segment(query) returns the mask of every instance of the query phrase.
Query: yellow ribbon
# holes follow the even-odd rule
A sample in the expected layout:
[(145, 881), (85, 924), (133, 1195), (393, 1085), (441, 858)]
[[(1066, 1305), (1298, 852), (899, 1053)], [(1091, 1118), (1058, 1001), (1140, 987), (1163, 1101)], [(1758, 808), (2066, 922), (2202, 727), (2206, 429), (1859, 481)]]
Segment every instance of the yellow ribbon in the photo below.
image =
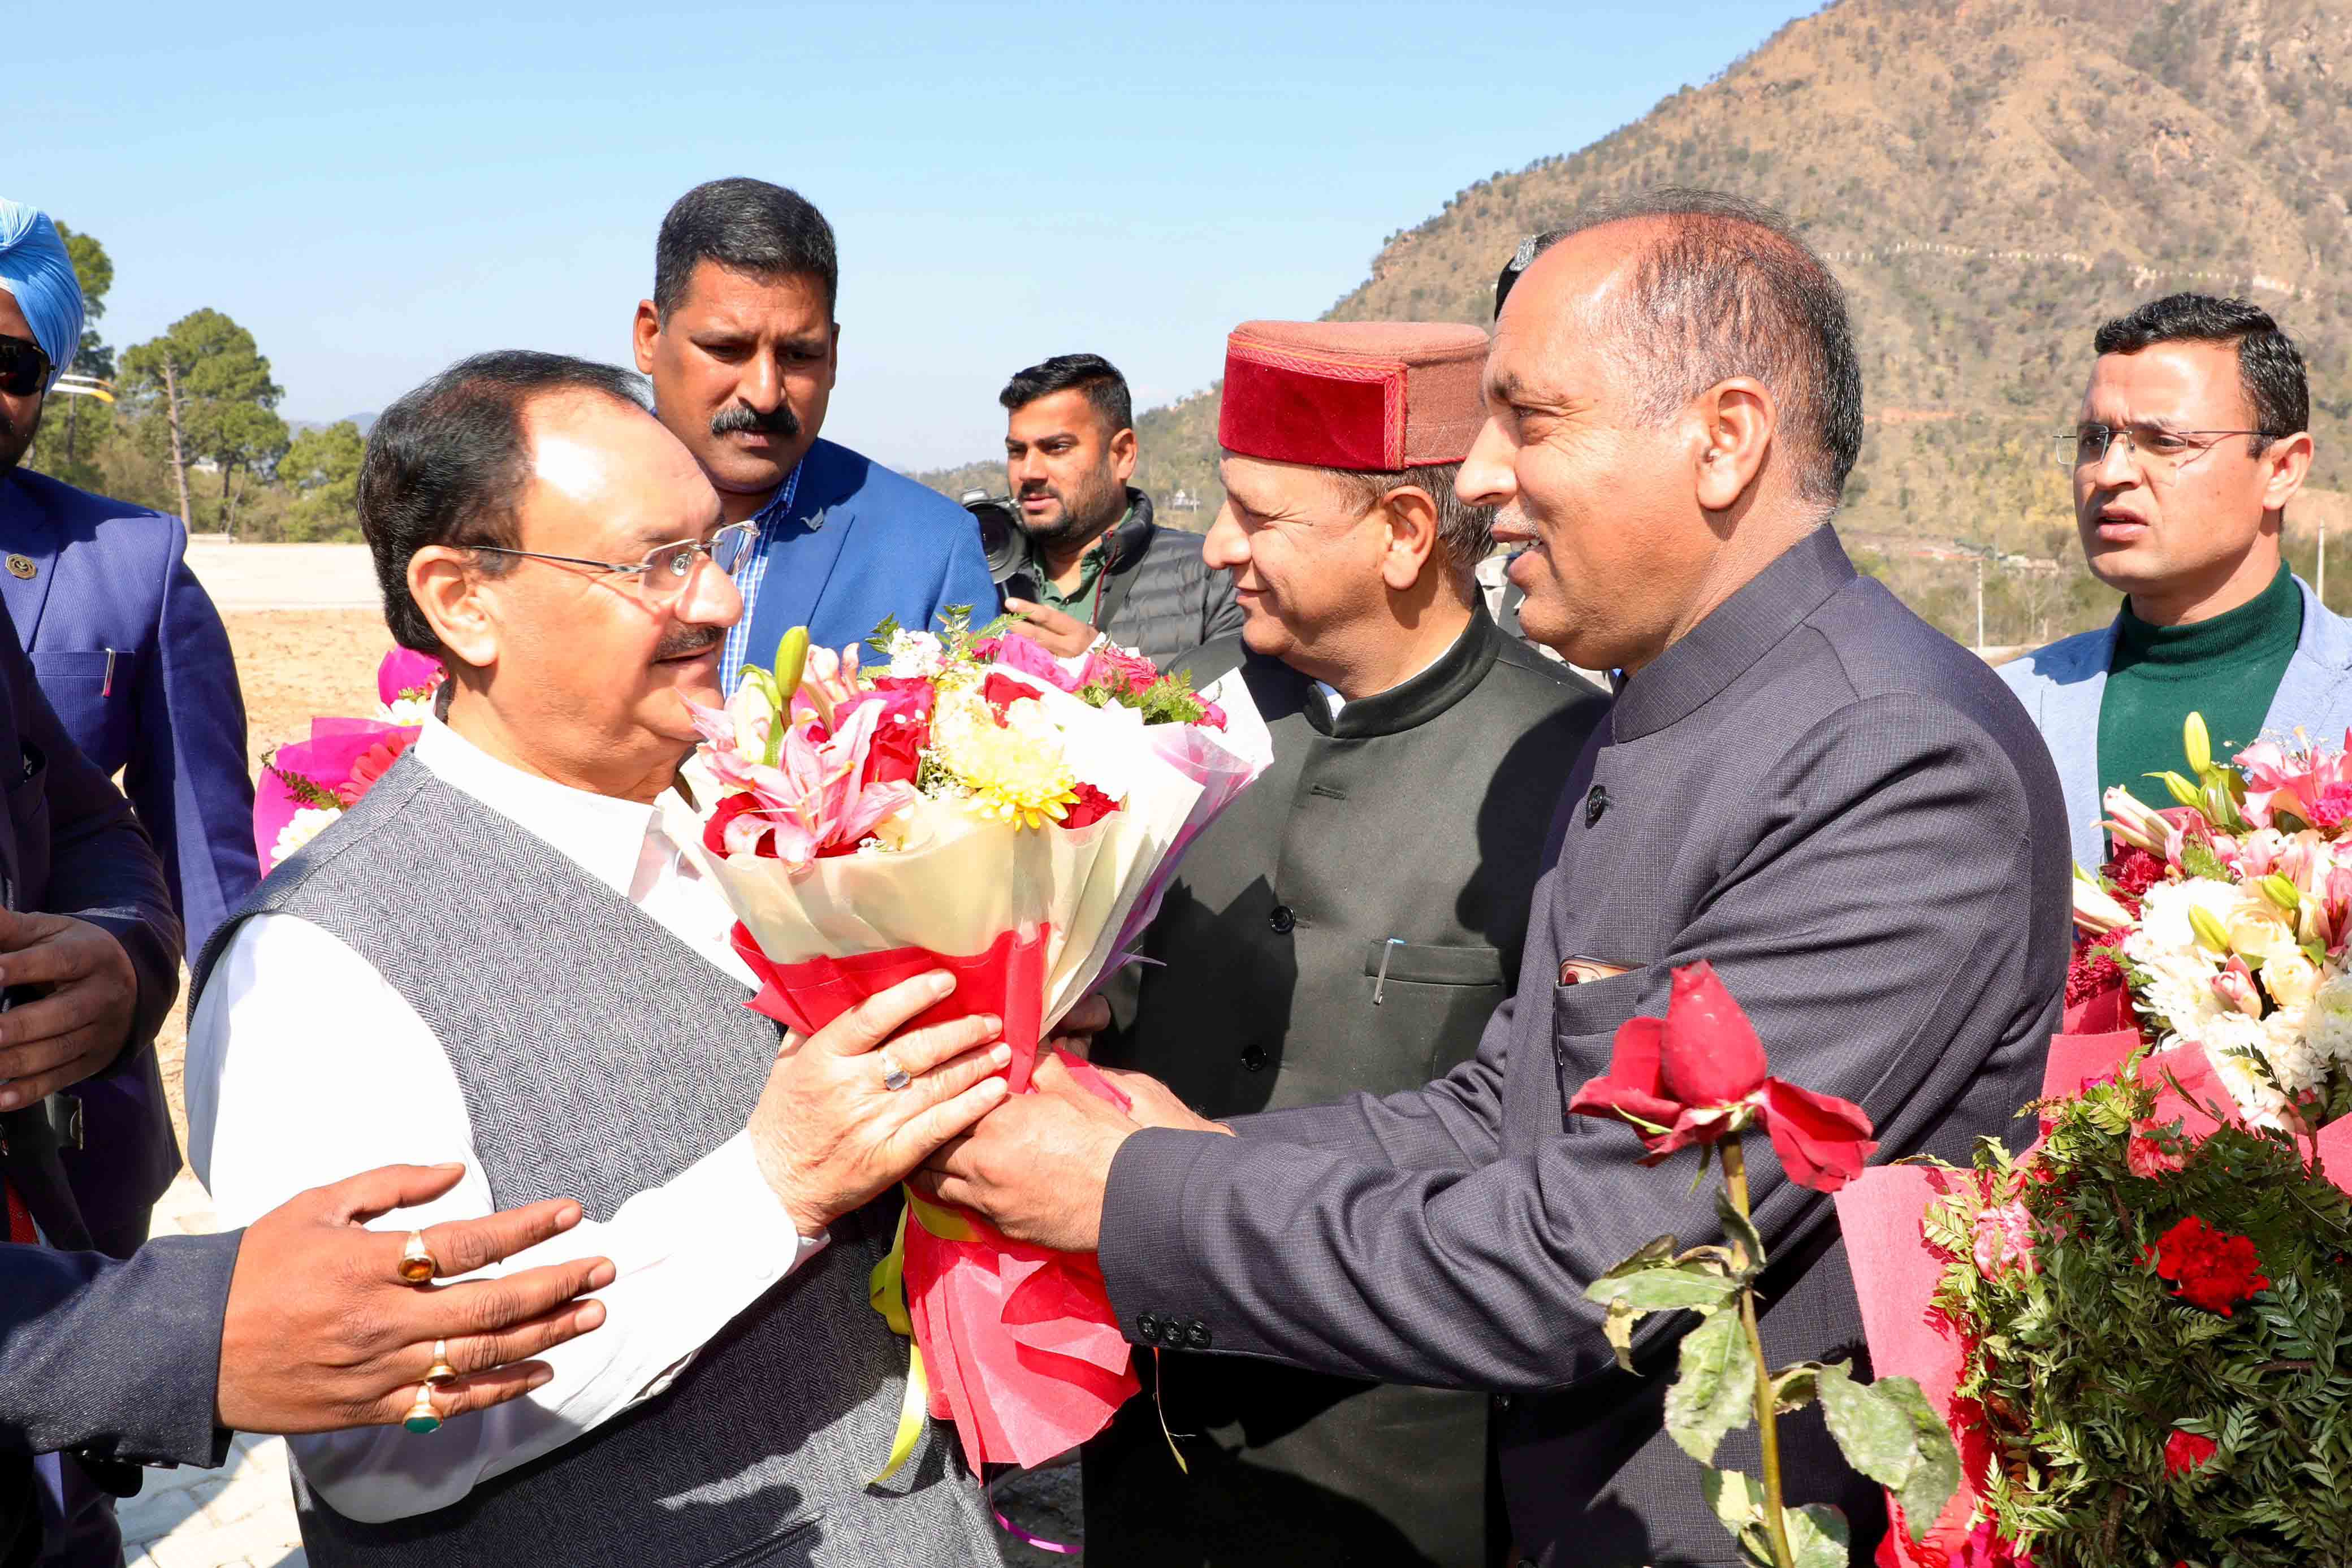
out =
[(906, 1226), (909, 1213), (929, 1233), (943, 1239), (963, 1241), (975, 1239), (971, 1225), (954, 1212), (926, 1201), (910, 1187), (904, 1189), (905, 1202), (888, 1254), (875, 1265), (869, 1275), (869, 1302), (893, 1333), (909, 1341), (909, 1364), (899, 1418), (886, 1467), (867, 1484), (878, 1484), (890, 1479), (911, 1456), (924, 1430), (929, 1414), (928, 1377), (919, 1343), (914, 1341), (904, 1282)]
[(903, 1280), (906, 1213), (902, 1211), (890, 1251), (876, 1264), (869, 1275), (869, 1300), (873, 1309), (882, 1315), (892, 1332), (909, 1340), (909, 1364), (898, 1426), (885, 1468), (867, 1484), (876, 1486), (892, 1478), (912, 1454), (923, 1432), (928, 1416), (928, 1380), (919, 1345), (913, 1342), (911, 1318), (907, 1306)]

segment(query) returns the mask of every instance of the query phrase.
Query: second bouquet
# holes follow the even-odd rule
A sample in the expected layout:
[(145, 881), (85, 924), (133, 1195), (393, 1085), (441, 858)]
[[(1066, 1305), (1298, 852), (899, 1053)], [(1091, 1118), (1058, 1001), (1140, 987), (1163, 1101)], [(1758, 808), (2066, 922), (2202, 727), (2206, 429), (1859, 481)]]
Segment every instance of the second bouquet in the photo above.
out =
[[(684, 770), (700, 814), (673, 830), (722, 889), (738, 918), (735, 945), (763, 987), (751, 1006), (805, 1036), (878, 990), (934, 967), (954, 973), (958, 989), (919, 1025), (985, 1012), (1002, 1018), (1013, 1092), (1023, 1092), (1050, 1028), (1125, 957), (1173, 872), (1177, 853), (1271, 761), (1270, 738), (1238, 678), (1202, 693), (1116, 650), (1059, 660), (1018, 634), (974, 635), (952, 624), (943, 637), (885, 626), (873, 641), (878, 656), (810, 647), (804, 631), (786, 636), (771, 670), (750, 667), (725, 708), (696, 711), (705, 743)], [(908, 1409), (886, 1475), (910, 1451), (922, 1413), (954, 1421), (969, 1464), (1034, 1466), (1092, 1437), (1138, 1386), (1097, 1260), (1013, 1241), (971, 1215), (908, 1195), (899, 1246), (875, 1274), (874, 1305), (914, 1341)], [(1117, 1103), (1111, 1086), (1075, 1062), (1082, 1082)]]

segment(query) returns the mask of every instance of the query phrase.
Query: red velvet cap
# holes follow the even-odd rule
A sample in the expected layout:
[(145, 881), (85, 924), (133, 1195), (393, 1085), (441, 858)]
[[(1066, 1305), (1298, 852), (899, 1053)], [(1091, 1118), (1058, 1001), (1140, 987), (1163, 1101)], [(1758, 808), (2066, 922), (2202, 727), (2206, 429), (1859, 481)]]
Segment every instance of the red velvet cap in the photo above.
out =
[(1265, 460), (1362, 471), (1390, 471), (1465, 459), (1485, 418), (1480, 383), (1489, 342), (1483, 329), (1465, 324), (1428, 322), (1317, 322), (1251, 321), (1229, 333), (1219, 428), (1220, 442), (1228, 451)]

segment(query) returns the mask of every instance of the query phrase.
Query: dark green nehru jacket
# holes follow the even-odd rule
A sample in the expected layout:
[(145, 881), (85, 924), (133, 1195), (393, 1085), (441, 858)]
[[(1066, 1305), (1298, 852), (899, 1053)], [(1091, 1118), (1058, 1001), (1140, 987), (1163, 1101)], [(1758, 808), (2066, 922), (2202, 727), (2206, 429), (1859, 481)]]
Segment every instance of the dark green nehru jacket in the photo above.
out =
[(2269, 586), (2252, 601), (2209, 620), (2178, 626), (2157, 626), (2137, 616), (2126, 601), (2120, 614), (2116, 648), (2100, 709), (2098, 748), (2100, 794), (2119, 784), (2150, 805), (2168, 808), (2173, 801), (2148, 774), (2186, 768), (2181, 732), (2188, 714), (2203, 715), (2217, 758), (2226, 758), (2255, 740), (2301, 636), (2303, 607), (2293, 576), (2283, 565)]

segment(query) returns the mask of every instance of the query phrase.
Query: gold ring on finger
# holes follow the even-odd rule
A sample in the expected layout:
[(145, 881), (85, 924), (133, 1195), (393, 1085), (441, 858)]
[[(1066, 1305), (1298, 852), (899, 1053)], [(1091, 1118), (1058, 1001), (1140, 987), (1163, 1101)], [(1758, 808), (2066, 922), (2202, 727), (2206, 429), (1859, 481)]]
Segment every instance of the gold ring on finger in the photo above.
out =
[(421, 1231), (411, 1231), (407, 1235), (397, 1267), (397, 1275), (402, 1281), (414, 1286), (421, 1286), (430, 1283), (437, 1273), (437, 1263), (426, 1246)]
[(425, 1375), (425, 1385), (436, 1385), (456, 1380), (457, 1375), (447, 1361), (447, 1347), (446, 1339), (436, 1339), (433, 1354), (433, 1364)]
[(883, 1085), (886, 1090), (896, 1092), (908, 1087), (912, 1081), (911, 1077), (895, 1064), (887, 1053), (887, 1047), (877, 1053), (884, 1071)]
[(438, 1430), (444, 1423), (431, 1402), (434, 1384), (430, 1379), (419, 1384), (416, 1399), (401, 1424), (408, 1433), (425, 1435)]

